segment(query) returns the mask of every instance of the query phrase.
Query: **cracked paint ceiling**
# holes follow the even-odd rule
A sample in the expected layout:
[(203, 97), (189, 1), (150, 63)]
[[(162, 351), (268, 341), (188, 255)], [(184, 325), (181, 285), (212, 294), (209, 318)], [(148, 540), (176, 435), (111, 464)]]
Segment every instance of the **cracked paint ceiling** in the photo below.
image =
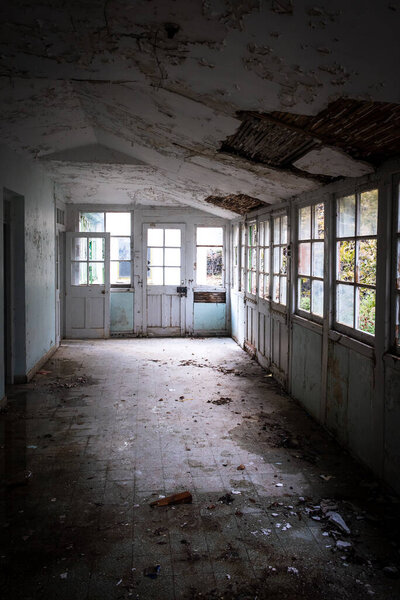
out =
[[(312, 3), (293, 0), (181, 0), (169, 1), (85, 0), (65, 2), (50, 0), (4, 1), (0, 10), (0, 74), (2, 81), (0, 93), (0, 131), (3, 143), (21, 154), (39, 160), (61, 186), (69, 202), (190, 206), (229, 218), (235, 213), (205, 201), (209, 196), (224, 197), (244, 194), (270, 204), (322, 185), (320, 179), (257, 163), (243, 156), (219, 153), (220, 145), (241, 127), (238, 111), (270, 112), (275, 111), (314, 116), (339, 98), (399, 103), (399, 80), (392, 70), (399, 61), (398, 29), (400, 9), (398, 1), (375, 1), (367, 3), (357, 0), (351, 3), (337, 0)], [(351, 175), (352, 164), (347, 161), (345, 175)], [(321, 152), (313, 161), (323, 160)]]

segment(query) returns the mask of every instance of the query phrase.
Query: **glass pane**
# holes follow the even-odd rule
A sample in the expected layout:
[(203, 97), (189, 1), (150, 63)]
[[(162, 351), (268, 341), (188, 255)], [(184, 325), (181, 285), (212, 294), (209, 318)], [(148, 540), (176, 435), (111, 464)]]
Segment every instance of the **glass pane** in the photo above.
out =
[(148, 264), (149, 265), (163, 266), (163, 249), (161, 248), (148, 248), (147, 252), (147, 256)]
[(198, 285), (218, 286), (222, 285), (222, 248), (214, 247), (197, 247), (197, 266), (196, 264), (197, 271), (196, 280)]
[(163, 285), (163, 267), (152, 267), (148, 269), (147, 282), (148, 285)]
[(178, 266), (178, 268), (174, 267), (166, 267), (165, 270), (165, 285), (175, 285), (179, 286), (181, 282), (181, 270)]
[(71, 263), (71, 285), (87, 285), (87, 263), (85, 262), (77, 263)]
[(260, 274), (259, 277), (258, 295), (262, 298), (264, 295), (264, 291), (263, 286), (264, 282), (264, 278), (263, 274)]
[(89, 263), (88, 275), (88, 279), (89, 285), (104, 285), (104, 262), (98, 262), (96, 263)]
[(264, 271), (265, 273), (269, 273), (270, 269), (270, 250), (267, 248), (266, 247), (264, 254)]
[(310, 312), (311, 304), (310, 298), (311, 296), (311, 282), (309, 278), (298, 278), (298, 305), (299, 309)]
[(273, 261), (273, 272), (275, 273), (279, 273), (280, 267), (280, 248), (278, 247), (276, 248), (274, 248)]
[(299, 252), (298, 253), (298, 273), (304, 275), (310, 275), (310, 264), (311, 256), (310, 258), (311, 244), (308, 242), (304, 243), (299, 243), (298, 248)]
[(345, 285), (337, 284), (337, 295), (336, 318), (337, 322), (353, 327), (354, 323), (354, 289), (352, 285)]
[(111, 245), (110, 256), (111, 260), (130, 260), (131, 256), (130, 249), (130, 237), (111, 237)]
[(270, 226), (269, 221), (266, 221), (265, 223), (264, 236), (264, 244), (265, 246), (269, 246), (270, 242)]
[(280, 273), (282, 274), (286, 274), (287, 272), (287, 251), (286, 247), (281, 247), (281, 264)]
[(375, 290), (359, 287), (356, 292), (357, 310), (357, 319), (356, 328), (360, 330), (374, 335), (375, 331)]
[(280, 240), (280, 219), (281, 218), (277, 217), (273, 219), (274, 229), (274, 244), (279, 244)]
[(181, 230), (179, 229), (165, 229), (165, 246), (168, 247), (176, 247), (180, 248), (181, 246)]
[(251, 244), (254, 248), (257, 244), (257, 225), (252, 225), (251, 228)]
[(105, 238), (89, 238), (89, 260), (97, 261), (103, 261), (105, 258)]
[(323, 315), (323, 282), (315, 280), (312, 283), (312, 306), (311, 311), (315, 314), (322, 317)]
[(273, 301), (277, 303), (279, 303), (280, 296), (279, 289), (280, 286), (279, 285), (280, 280), (279, 276), (274, 276), (273, 281)]
[(270, 276), (266, 275), (264, 277), (264, 297), (266, 300), (269, 296), (269, 277)]
[(250, 266), (252, 270), (256, 270), (256, 264), (257, 258), (256, 249), (251, 249), (250, 252), (250, 260), (251, 264)]
[(131, 213), (127, 212), (112, 212), (110, 213), (106, 213), (106, 231), (111, 234), (111, 236), (131, 236)]
[(223, 227), (197, 227), (197, 245), (223, 245)]
[(256, 276), (256, 272), (252, 272), (251, 275), (251, 293), (255, 295), (256, 295), (257, 291), (257, 285)]
[(163, 245), (163, 238), (164, 230), (162, 229), (148, 229), (147, 236), (147, 245), (150, 246), (162, 247)]
[(286, 277), (281, 277), (280, 286), (280, 302), (282, 305), (286, 305), (286, 294), (287, 282)]
[(181, 262), (181, 252), (180, 248), (166, 248), (165, 251), (165, 265), (168, 266), (180, 266)]
[(372, 285), (376, 285), (376, 269), (377, 247), (377, 242), (376, 238), (371, 240), (365, 240), (357, 242), (358, 248), (357, 275), (357, 282)]
[(314, 242), (312, 245), (312, 276), (317, 277), (323, 278), (324, 270), (324, 242)]
[(250, 294), (251, 292), (251, 275), (252, 277), (251, 271), (248, 271), (247, 276), (247, 290)]
[(307, 206), (299, 209), (299, 230), (298, 232), (299, 240), (310, 239), (311, 237), (311, 206)]
[(287, 225), (288, 221), (287, 216), (283, 216), (281, 219), (281, 242), (282, 244), (286, 244), (287, 242)]
[(264, 246), (264, 224), (262, 221), (259, 225), (259, 246)]
[(87, 238), (72, 238), (71, 257), (72, 260), (87, 260)]
[(355, 257), (355, 241), (343, 241), (341, 242), (337, 242), (337, 278), (342, 281), (347, 281), (351, 282), (354, 281)]
[(359, 235), (376, 235), (377, 231), (378, 205), (378, 191), (377, 189), (361, 193), (359, 208)]
[(350, 237), (355, 235), (355, 196), (353, 195), (338, 199), (337, 204), (337, 237)]
[(84, 232), (104, 232), (104, 212), (80, 212), (79, 223), (79, 231)]
[(264, 248), (260, 248), (259, 253), (259, 270), (260, 272), (264, 272)]
[(397, 270), (396, 279), (397, 289), (400, 290), (400, 238), (397, 243)]
[(125, 284), (129, 285), (131, 280), (131, 265), (130, 261), (119, 262), (117, 261), (112, 261), (110, 264), (110, 284)]
[(315, 239), (324, 239), (324, 204), (320, 203), (313, 207), (314, 212), (313, 227), (313, 233), (312, 237)]

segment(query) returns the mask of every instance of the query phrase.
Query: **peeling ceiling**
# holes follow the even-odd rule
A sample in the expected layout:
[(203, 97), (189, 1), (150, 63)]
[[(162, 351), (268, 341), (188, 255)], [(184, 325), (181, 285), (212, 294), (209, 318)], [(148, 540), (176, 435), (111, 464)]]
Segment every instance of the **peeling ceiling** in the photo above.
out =
[[(296, 0), (176, 0), (170, 3), (159, 0), (71, 0), (67, 3), (53, 0), (4, 0), (0, 8), (0, 133), (3, 144), (39, 162), (59, 184), (68, 202), (190, 206), (222, 216), (233, 217), (232, 209), (205, 201), (210, 197), (250, 196), (264, 203), (274, 203), (322, 185), (327, 177), (350, 176), (369, 171), (375, 164), (368, 152), (355, 156), (348, 144), (328, 143), (335, 159), (320, 145), (310, 144), (309, 131), (300, 150), (286, 132), (285, 145), (293, 150), (290, 170), (271, 160), (262, 164), (243, 154), (229, 155), (219, 152), (222, 143), (236, 133), (243, 123), (241, 113), (272, 114), (289, 125), (307, 129), (314, 117), (342, 98), (360, 102), (397, 104), (400, 100), (400, 82), (393, 71), (400, 58), (398, 35), (400, 7), (398, 0), (374, 0), (367, 5), (362, 1), (327, 0), (313, 4)], [(384, 115), (378, 111), (374, 117), (381, 128)], [(372, 148), (373, 141), (366, 138), (364, 151)]]

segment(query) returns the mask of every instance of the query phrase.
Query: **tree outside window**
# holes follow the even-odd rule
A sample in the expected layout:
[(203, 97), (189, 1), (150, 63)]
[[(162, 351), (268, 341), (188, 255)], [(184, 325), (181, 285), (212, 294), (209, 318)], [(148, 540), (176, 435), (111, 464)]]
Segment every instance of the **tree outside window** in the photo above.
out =
[(297, 275), (297, 306), (298, 310), (318, 317), (323, 317), (323, 301), (324, 253), (324, 203), (310, 205), (299, 208), (298, 215), (298, 252)]

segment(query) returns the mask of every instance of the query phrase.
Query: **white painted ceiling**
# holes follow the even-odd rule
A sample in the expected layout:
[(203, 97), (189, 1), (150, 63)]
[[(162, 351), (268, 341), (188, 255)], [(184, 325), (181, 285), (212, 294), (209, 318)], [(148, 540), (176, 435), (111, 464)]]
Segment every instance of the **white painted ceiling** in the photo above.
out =
[(223, 140), (236, 131), (241, 122), (236, 117), (236, 110), (272, 111), (279, 110), (314, 115), (338, 97), (395, 102), (400, 101), (400, 84), (397, 72), (400, 56), (398, 37), (400, 6), (398, 0), (325, 0), (316, 4), (297, 0), (141, 0), (84, 0), (64, 2), (52, 0), (4, 0), (0, 9), (0, 132), (2, 143), (41, 162), (61, 186), (69, 202), (191, 206), (227, 217), (233, 214), (203, 202), (208, 195), (247, 194), (270, 204), (321, 185), (315, 181), (217, 152)]

